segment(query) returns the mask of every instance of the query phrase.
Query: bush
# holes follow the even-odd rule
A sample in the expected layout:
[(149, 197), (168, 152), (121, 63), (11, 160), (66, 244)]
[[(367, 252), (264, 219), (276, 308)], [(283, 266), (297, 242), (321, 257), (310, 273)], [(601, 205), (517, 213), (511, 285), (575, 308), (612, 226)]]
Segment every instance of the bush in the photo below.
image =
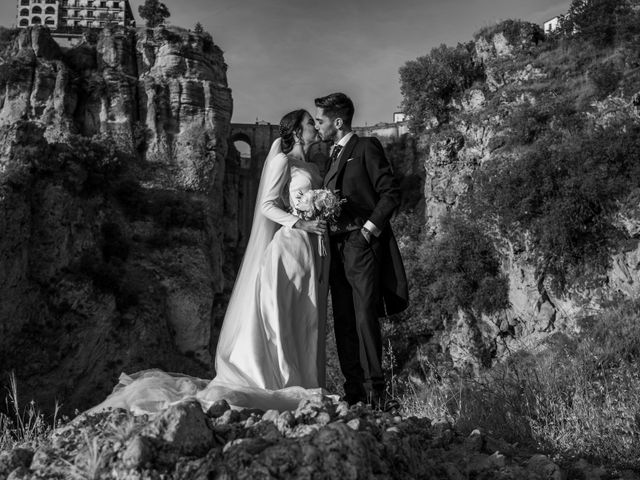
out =
[(589, 79), (593, 85), (596, 91), (596, 97), (602, 99), (615, 92), (620, 84), (624, 76), (623, 69), (619, 62), (611, 61), (607, 61), (609, 62), (597, 63), (592, 66), (588, 73)]
[(422, 293), (419, 297), (426, 309), (425, 313), (438, 325), (445, 318), (452, 318), (461, 309), (471, 314), (476, 318), (483, 314), (491, 314), (508, 307), (508, 280), (501, 272), (497, 253), (490, 239), (485, 236), (479, 227), (468, 219), (458, 215), (450, 215), (443, 218), (441, 235), (435, 240), (426, 243), (421, 252), (419, 269), (422, 277)]
[(534, 104), (527, 102), (513, 109), (510, 114), (505, 120), (504, 126), (508, 133), (503, 140), (510, 147), (534, 145), (538, 141), (543, 144), (561, 141), (564, 134), (572, 136), (580, 133), (585, 123), (584, 118), (576, 107), (574, 99), (570, 96), (560, 95), (561, 96), (550, 95), (540, 99)]
[(591, 267), (600, 270), (607, 267), (609, 255), (623, 234), (612, 220), (617, 207), (617, 201), (624, 198), (640, 181), (640, 165), (637, 161), (640, 151), (640, 125), (628, 124), (592, 131), (583, 131), (579, 135), (565, 139), (549, 138), (536, 143), (535, 148), (527, 150), (521, 158), (493, 162), (475, 174), (471, 191), (465, 202), (475, 217), (497, 222), (498, 227), (504, 236), (518, 243), (526, 237), (536, 255), (539, 271), (552, 274), (558, 282), (557, 286), (563, 288), (567, 279), (575, 279)]
[(433, 116), (440, 122), (446, 122), (450, 113), (452, 100), (459, 97), (462, 93), (476, 81), (484, 77), (483, 66), (474, 62), (473, 49), (473, 42), (452, 47), (442, 45), (431, 50), (429, 54), (408, 62), (400, 69), (401, 92), (403, 96), (402, 108), (409, 117), (411, 129), (415, 132), (421, 132), (428, 124)]
[(7, 85), (15, 85), (25, 81), (26, 79), (30, 79), (33, 73), (35, 66), (35, 56), (21, 56), (9, 59), (7, 62), (0, 64), (0, 86), (4, 88)]
[(568, 13), (562, 23), (562, 31), (568, 36), (591, 43), (598, 47), (607, 47), (636, 38), (640, 31), (640, 14), (634, 7), (635, 2), (631, 0), (572, 0)]
[(82, 136), (73, 136), (64, 143), (48, 143), (42, 139), (34, 143), (32, 138), (27, 139), (32, 143), (13, 148), (11, 162), (15, 174), (13, 180), (10, 175), (5, 175), (2, 180), (5, 183), (16, 183), (19, 177), (23, 177), (22, 182), (42, 180), (61, 184), (70, 191), (78, 195), (89, 196), (108, 191), (119, 177), (123, 174), (131, 160), (129, 156), (121, 152), (111, 143), (92, 140)]
[(203, 202), (193, 199), (188, 193), (171, 191), (156, 191), (149, 194), (147, 198), (147, 208), (150, 214), (159, 225), (166, 229), (173, 228), (191, 228), (203, 230), (206, 224), (205, 217), (205, 208)]
[(494, 25), (486, 26), (474, 34), (474, 40), (481, 38), (489, 42), (493, 36), (501, 32), (510, 44), (515, 46), (520, 45), (522, 41), (535, 43), (536, 44), (544, 39), (544, 33), (539, 25), (519, 20), (508, 19)]
[(12, 44), (19, 34), (21, 28), (8, 28), (0, 26), (0, 55), (4, 51), (6, 47)]

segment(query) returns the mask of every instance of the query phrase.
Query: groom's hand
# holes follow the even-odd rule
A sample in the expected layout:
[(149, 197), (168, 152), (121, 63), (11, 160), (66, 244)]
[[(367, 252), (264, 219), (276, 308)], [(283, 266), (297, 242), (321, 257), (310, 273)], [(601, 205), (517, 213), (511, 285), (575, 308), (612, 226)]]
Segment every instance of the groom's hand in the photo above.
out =
[(364, 227), (362, 227), (361, 230), (361, 232), (367, 242), (367, 243), (371, 243), (371, 239), (372, 235), (371, 231)]
[(294, 224), (294, 228), (300, 229), (310, 233), (314, 233), (320, 235), (324, 235), (327, 231), (327, 222), (324, 220), (304, 220), (300, 219)]

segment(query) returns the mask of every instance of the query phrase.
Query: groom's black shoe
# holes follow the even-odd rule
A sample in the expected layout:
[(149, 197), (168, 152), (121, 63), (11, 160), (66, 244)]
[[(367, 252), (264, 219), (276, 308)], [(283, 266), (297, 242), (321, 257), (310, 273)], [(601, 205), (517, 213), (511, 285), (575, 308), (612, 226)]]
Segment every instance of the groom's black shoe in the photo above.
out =
[(367, 402), (366, 396), (362, 395), (345, 395), (339, 400), (344, 401), (348, 402), (347, 403), (350, 407), (360, 402), (366, 404)]
[(378, 410), (384, 412), (390, 412), (399, 411), (401, 407), (400, 402), (396, 399), (391, 396), (384, 391), (377, 390), (373, 390), (370, 395), (370, 401), (369, 403), (373, 409)]

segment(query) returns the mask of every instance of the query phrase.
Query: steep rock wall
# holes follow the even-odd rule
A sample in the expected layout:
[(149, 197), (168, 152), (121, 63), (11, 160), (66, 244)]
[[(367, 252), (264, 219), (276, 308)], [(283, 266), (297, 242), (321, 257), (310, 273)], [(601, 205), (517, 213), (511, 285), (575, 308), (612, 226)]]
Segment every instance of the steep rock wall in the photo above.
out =
[[(629, 239), (628, 248), (611, 258), (611, 269), (605, 274), (594, 274), (588, 282), (571, 287), (565, 292), (555, 292), (547, 278), (536, 271), (531, 253), (525, 245), (513, 245), (493, 231), (492, 235), (500, 255), (503, 273), (508, 277), (510, 309), (497, 315), (469, 318), (468, 313), (461, 312), (436, 335), (440, 348), (447, 353), (456, 366), (472, 368), (476, 371), (518, 350), (539, 351), (555, 335), (574, 335), (581, 331), (580, 319), (599, 311), (602, 301), (610, 301), (620, 295), (636, 299), (640, 280), (637, 195), (630, 197), (618, 220), (626, 227)], [(535, 84), (548, 78), (549, 72), (534, 61), (534, 55), (527, 61), (518, 53), (532, 48), (540, 40), (534, 25), (525, 25), (516, 38), (509, 38), (504, 32), (498, 31), (487, 37), (480, 36), (475, 42), (475, 61), (483, 64), (486, 81), (474, 85), (452, 104), (454, 111), (449, 125), (422, 134), (417, 140), (422, 150), (426, 175), (424, 187), (426, 231), (436, 239), (440, 233), (440, 218), (462, 206), (460, 202), (469, 187), (469, 179), (477, 169), (497, 158), (518, 155), (517, 149), (502, 150), (509, 133), (506, 120), (522, 104), (535, 105), (548, 91), (536, 91)], [(623, 118), (639, 118), (638, 94), (630, 100), (613, 94), (601, 101), (595, 101), (590, 106), (588, 115), (599, 125)]]
[(226, 265), (236, 232), (222, 230), (220, 219), (234, 213), (225, 207), (225, 188), (237, 193), (234, 177), (224, 176), (232, 102), (223, 55), (207, 34), (199, 35), (180, 29), (105, 29), (94, 42), (88, 41), (70, 50), (61, 50), (44, 29), (24, 29), (1, 55), (6, 64), (0, 87), (0, 277), (0, 371), (15, 370), (25, 397), (35, 397), (46, 408), (52, 408), (54, 397), (63, 402), (66, 410), (86, 407), (110, 390), (120, 373), (155, 367), (207, 377), (213, 375), (214, 322), (218, 300), (230, 286), (231, 270)]

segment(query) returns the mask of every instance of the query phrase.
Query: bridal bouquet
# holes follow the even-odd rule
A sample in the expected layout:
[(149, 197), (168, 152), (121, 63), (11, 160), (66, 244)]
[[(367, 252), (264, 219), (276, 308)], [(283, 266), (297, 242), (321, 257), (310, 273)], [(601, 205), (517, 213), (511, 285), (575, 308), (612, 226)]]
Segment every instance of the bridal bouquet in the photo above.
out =
[[(328, 223), (335, 223), (341, 212), (341, 205), (346, 202), (346, 199), (340, 199), (336, 192), (326, 189), (313, 189), (304, 193), (298, 192), (293, 210), (293, 213), (304, 220), (324, 220)], [(320, 256), (326, 256), (327, 253), (324, 236), (320, 235), (318, 236), (319, 242), (318, 247)]]

